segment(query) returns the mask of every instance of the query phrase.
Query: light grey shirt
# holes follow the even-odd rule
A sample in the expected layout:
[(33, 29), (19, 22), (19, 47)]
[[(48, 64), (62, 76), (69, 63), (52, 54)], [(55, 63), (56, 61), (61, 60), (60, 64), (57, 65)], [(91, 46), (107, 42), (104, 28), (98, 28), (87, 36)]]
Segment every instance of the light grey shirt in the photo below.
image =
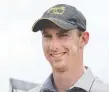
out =
[[(80, 78), (72, 87), (65, 91), (68, 92), (109, 92), (109, 85), (102, 82), (102, 81), (95, 77), (94, 76), (91, 71), (90, 68), (86, 67), (86, 71), (84, 73)], [(37, 91), (33, 91), (35, 92), (57, 92), (53, 82), (53, 78), (52, 73), (47, 79), (44, 84), (40, 87), (40, 91), (39, 90)], [(81, 90), (78, 91), (73, 91), (73, 90), (75, 87)]]

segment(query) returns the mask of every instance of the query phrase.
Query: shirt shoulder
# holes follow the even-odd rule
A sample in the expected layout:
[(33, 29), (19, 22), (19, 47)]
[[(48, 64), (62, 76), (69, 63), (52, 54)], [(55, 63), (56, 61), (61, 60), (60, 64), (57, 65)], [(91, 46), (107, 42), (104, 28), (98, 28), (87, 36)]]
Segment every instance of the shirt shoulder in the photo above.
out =
[(40, 92), (40, 90), (42, 86), (42, 84), (36, 84), (38, 85), (27, 92)]
[(96, 77), (93, 83), (91, 88), (91, 92), (109, 92), (109, 84), (108, 84), (104, 82), (98, 78)]

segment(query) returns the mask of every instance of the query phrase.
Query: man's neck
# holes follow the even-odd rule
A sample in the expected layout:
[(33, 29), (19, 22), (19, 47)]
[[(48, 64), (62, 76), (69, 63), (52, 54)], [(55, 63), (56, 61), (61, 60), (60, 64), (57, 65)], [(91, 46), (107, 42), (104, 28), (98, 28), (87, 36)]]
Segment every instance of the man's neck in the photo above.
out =
[[(55, 72), (55, 73), (53, 73), (54, 83), (55, 83), (55, 85), (58, 91), (58, 92), (66, 92), (66, 90), (73, 86), (82, 75), (84, 73), (84, 67), (82, 67), (78, 69), (75, 69), (75, 70), (73, 68), (72, 71), (65, 71), (65, 72)], [(74, 71), (73, 71), (74, 70)], [(75, 71), (76, 70), (76, 71)]]

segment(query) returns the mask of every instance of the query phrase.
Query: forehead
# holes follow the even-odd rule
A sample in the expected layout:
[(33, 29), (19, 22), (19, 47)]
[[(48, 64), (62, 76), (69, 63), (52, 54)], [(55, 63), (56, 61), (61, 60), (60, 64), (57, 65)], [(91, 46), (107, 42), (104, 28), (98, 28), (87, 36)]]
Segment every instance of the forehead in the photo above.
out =
[(58, 34), (63, 33), (69, 33), (69, 31), (59, 28), (46, 28), (42, 30), (42, 34), (57, 34), (60, 33)]

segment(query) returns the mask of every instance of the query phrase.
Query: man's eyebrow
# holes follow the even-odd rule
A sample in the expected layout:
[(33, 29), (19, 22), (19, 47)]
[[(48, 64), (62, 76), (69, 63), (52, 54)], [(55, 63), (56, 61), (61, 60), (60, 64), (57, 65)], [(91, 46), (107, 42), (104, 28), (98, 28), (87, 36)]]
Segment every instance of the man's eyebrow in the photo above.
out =
[(61, 31), (56, 34), (58, 35), (62, 35), (60, 34), (68, 33), (68, 31), (66, 30), (59, 30)]

